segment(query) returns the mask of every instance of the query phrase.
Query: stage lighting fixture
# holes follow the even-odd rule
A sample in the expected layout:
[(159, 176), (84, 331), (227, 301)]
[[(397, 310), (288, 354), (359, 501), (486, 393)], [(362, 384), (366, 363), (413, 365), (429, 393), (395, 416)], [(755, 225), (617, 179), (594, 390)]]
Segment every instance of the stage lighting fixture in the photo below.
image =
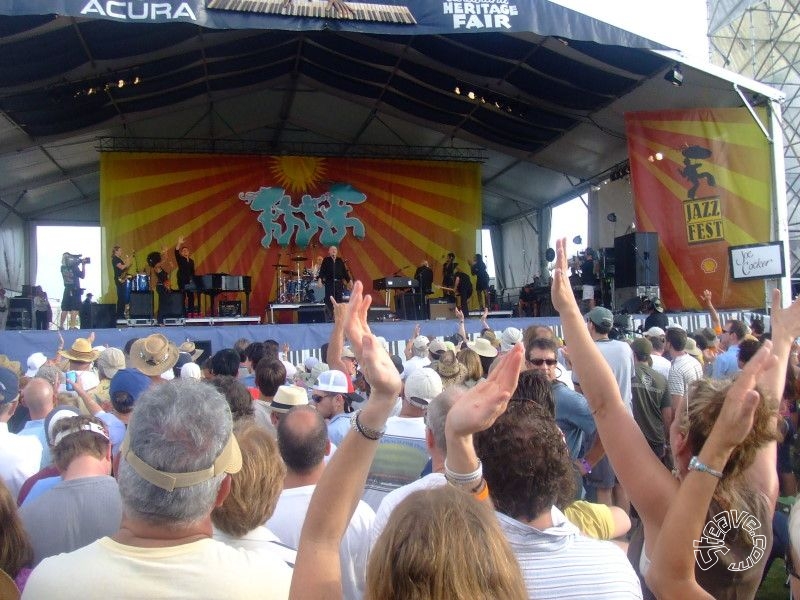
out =
[(669, 82), (676, 86), (682, 86), (684, 77), (681, 69), (679, 64), (675, 64), (665, 75), (664, 79)]
[(617, 221), (617, 217), (616, 213), (612, 212), (607, 215), (607, 219), (609, 222), (616, 223)]

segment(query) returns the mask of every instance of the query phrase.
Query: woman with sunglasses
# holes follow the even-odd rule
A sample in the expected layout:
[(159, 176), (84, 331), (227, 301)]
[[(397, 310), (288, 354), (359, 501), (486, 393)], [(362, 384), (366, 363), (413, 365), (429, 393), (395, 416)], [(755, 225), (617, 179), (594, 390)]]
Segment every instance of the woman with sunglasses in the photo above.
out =
[[(571, 389), (558, 379), (559, 365), (556, 357), (557, 349), (554, 340), (547, 338), (533, 338), (528, 344), (526, 351), (527, 368), (543, 374), (551, 384), (555, 403), (555, 420), (565, 437), (571, 458), (579, 475), (583, 476), (591, 473), (593, 468), (603, 457), (604, 452), (599, 438), (596, 434), (596, 425), (587, 401), (583, 395)], [(581, 489), (580, 484), (577, 488), (579, 494)]]

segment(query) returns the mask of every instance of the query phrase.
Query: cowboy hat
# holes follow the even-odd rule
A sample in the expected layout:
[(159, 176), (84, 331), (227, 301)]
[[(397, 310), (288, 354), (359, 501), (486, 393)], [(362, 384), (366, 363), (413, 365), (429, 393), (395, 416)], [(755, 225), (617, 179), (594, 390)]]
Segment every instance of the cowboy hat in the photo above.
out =
[(195, 343), (189, 340), (185, 340), (177, 349), (182, 353), (186, 353), (191, 355), (192, 361), (196, 362), (199, 357), (203, 354), (204, 350), (202, 349), (197, 349)]
[(58, 354), (72, 361), (88, 363), (95, 361), (100, 354), (100, 351), (93, 348), (90, 341), (85, 338), (77, 338), (73, 343), (69, 350), (59, 350)]
[(176, 364), (179, 352), (177, 346), (161, 334), (152, 334), (144, 338), (137, 340), (131, 348), (130, 366), (139, 370), (147, 376), (158, 376), (170, 369)]
[(493, 345), (491, 341), (484, 337), (479, 337), (473, 342), (468, 342), (467, 346), (474, 351), (480, 356), (491, 358), (497, 356), (498, 352), (497, 348)]

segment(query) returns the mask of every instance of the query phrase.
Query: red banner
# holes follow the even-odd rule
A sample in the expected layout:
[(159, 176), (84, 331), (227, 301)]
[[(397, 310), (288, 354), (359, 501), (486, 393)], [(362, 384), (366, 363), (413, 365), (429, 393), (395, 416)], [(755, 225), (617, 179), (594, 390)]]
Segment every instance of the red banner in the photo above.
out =
[[(173, 250), (180, 235), (193, 254), (197, 274), (224, 273), (252, 276), (251, 314), (262, 314), (265, 306), (279, 297), (281, 276), (285, 287), (300, 269), (310, 268), (315, 257), (327, 254), (327, 245), (338, 245), (354, 277), (365, 281), (368, 289), (373, 279), (397, 273), (411, 275), (422, 260), (429, 260), (439, 278), (441, 257), (452, 250), (462, 264), (475, 250), (475, 230), (481, 227), (480, 166), (468, 163), (300, 157), (106, 153), (101, 156), (101, 221), (105, 254), (110, 257), (112, 246), (121, 245), (124, 254), (136, 251), (138, 271), (147, 271), (146, 255), (166, 249), (174, 270)], [(114, 301), (113, 273), (108, 258), (103, 277), (109, 291), (108, 301)], [(306, 257), (303, 261), (291, 260), (297, 256)]]
[[(705, 109), (631, 113), (626, 115), (626, 129), (637, 227), (638, 231), (657, 231), (659, 236), (660, 282), (662, 300), (669, 309), (694, 309), (700, 307), (699, 296), (705, 288), (712, 290), (715, 304), (722, 308), (761, 307), (765, 302), (763, 281), (736, 282), (732, 280), (728, 252), (729, 247), (770, 241), (770, 209), (772, 193), (771, 158), (768, 141), (748, 111), (743, 109)], [(763, 110), (758, 112), (762, 122), (766, 122), (766, 114)]]

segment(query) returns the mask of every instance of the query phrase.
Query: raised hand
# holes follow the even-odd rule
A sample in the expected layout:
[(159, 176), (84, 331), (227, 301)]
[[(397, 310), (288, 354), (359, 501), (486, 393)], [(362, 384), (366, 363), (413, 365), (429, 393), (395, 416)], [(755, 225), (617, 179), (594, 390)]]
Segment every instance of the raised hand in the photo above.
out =
[(344, 331), (346, 336), (350, 341), (351, 347), (360, 364), (362, 360), (362, 341), (365, 336), (372, 335), (367, 319), (368, 310), (372, 300), (370, 295), (363, 295), (363, 285), (360, 281), (356, 281), (353, 286), (349, 302), (345, 306), (346, 308), (344, 316)]
[(337, 303), (334, 297), (332, 295), (330, 298), (332, 305), (334, 318), (334, 322), (339, 323), (345, 322), (344, 321), (348, 308), (348, 304), (341, 303)]
[(466, 391), (457, 400), (447, 415), (446, 426), (448, 433), (457, 436), (466, 436), (489, 428), (506, 409), (509, 400), (516, 387), (524, 359), (524, 349), (521, 343), (517, 343), (512, 350), (498, 359), (498, 363), (490, 372), (487, 378)]
[(703, 306), (708, 307), (712, 305), (712, 292), (706, 288), (700, 296), (700, 300)]
[(782, 307), (782, 299), (780, 290), (775, 288), (772, 293), (772, 304), (770, 314), (770, 327), (773, 341), (782, 338), (791, 341), (800, 336), (800, 297), (786, 308)]
[(400, 376), (389, 355), (373, 334), (365, 334), (360, 343), (362, 350), (359, 359), (360, 368), (366, 380), (371, 385), (370, 402), (374, 397), (388, 400), (394, 405), (402, 386)]
[(565, 237), (556, 241), (556, 257), (555, 266), (552, 275), (551, 295), (553, 306), (559, 313), (572, 309), (578, 310), (576, 301), (569, 280), (567, 254), (567, 242)]
[(731, 386), (726, 396), (723, 406), (706, 443), (714, 443), (716, 448), (727, 451), (732, 450), (746, 438), (753, 425), (755, 411), (761, 399), (760, 394), (754, 390), (756, 384), (763, 374), (777, 365), (777, 359), (771, 354), (772, 343), (768, 340), (746, 364)]

